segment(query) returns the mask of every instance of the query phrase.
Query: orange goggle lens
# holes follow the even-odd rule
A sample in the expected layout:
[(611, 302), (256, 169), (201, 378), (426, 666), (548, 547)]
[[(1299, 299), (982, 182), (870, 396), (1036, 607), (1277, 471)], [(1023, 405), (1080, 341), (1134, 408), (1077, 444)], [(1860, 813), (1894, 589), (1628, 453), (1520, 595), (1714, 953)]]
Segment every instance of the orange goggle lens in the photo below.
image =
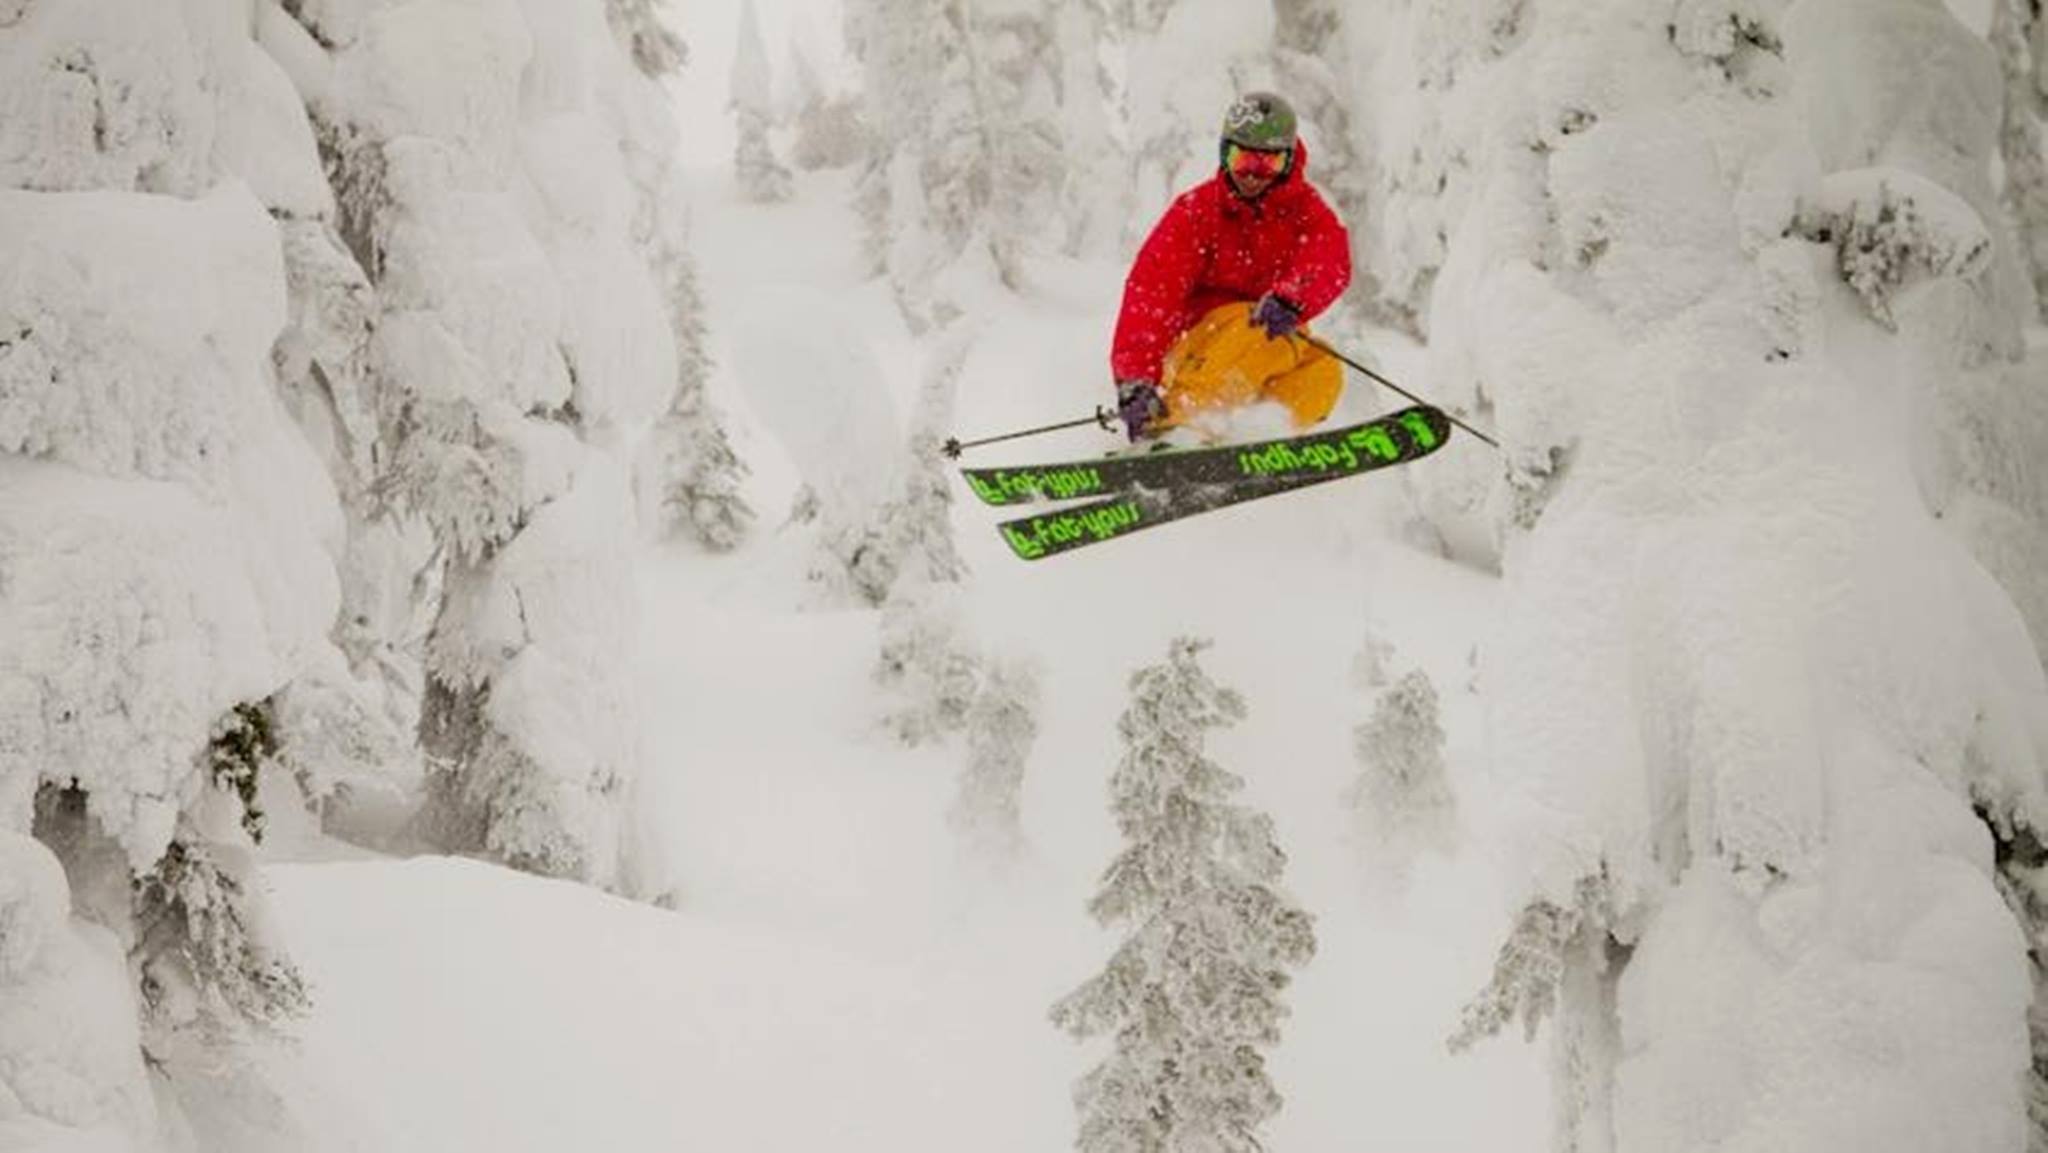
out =
[(1291, 164), (1292, 150), (1268, 151), (1249, 149), (1233, 143), (1228, 145), (1225, 151), (1225, 165), (1232, 174), (1243, 177), (1277, 177), (1285, 173)]

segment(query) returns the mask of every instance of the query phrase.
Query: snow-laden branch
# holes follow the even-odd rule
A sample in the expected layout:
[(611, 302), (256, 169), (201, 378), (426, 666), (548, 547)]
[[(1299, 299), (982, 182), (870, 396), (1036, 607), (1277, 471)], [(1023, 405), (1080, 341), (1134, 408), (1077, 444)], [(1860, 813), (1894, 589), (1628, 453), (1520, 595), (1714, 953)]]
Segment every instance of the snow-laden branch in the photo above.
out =
[(1931, 180), (1901, 168), (1877, 167), (1833, 173), (1824, 179), (1818, 192), (1802, 205), (1794, 226), (1805, 239), (1835, 246), (1840, 275), (1858, 293), (1873, 319), (1889, 330), (1897, 330), (1896, 310), (1901, 297), (1914, 287), (1935, 279), (1968, 280), (1981, 274), (1991, 261), (1992, 239), (1980, 215), (1959, 196)]

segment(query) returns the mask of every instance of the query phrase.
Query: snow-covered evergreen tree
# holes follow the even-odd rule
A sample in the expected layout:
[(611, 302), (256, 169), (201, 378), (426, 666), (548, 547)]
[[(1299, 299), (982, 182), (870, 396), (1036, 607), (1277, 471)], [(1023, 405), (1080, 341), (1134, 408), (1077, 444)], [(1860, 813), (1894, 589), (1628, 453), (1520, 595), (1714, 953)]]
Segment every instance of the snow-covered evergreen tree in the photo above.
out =
[(990, 6), (959, 0), (852, 0), (847, 6), (847, 39), (866, 77), (863, 98), (870, 148), (856, 194), (874, 270), (887, 275), (907, 316), (916, 328), (947, 325), (963, 308), (944, 278), (968, 256), (970, 268), (985, 259), (1009, 287), (1022, 285), (1023, 258), (1049, 238), (1048, 221), (1058, 215), (1066, 175), (1059, 129), (1059, 82), (1064, 69), (1054, 51), (1059, 39), (1045, 0)]
[[(1104, 5), (1103, 54), (1107, 62), (1106, 91), (1113, 95), (1112, 122), (1118, 127), (1115, 154), (1123, 169), (1118, 181), (1131, 189), (1121, 251), (1132, 253), (1175, 194), (1215, 171), (1222, 113), (1240, 92), (1255, 89), (1275, 90), (1275, 11), (1271, 5), (1222, 0), (1137, 0)], [(1310, 150), (1320, 157), (1321, 139), (1310, 139)], [(1320, 173), (1321, 161), (1315, 160), (1310, 174)]]
[(151, 1148), (160, 1132), (160, 1119), (144, 1063), (135, 991), (118, 937), (109, 928), (74, 912), (64, 867), (47, 846), (22, 832), (0, 828), (0, 1069), (8, 1107), (0, 1126), (17, 1149)]
[(1354, 752), (1362, 770), (1345, 798), (1359, 819), (1359, 831), (1368, 857), (1398, 871), (1422, 848), (1447, 848), (1455, 830), (1455, 805), (1444, 762), (1444, 733), (1439, 720), (1438, 696), (1432, 681), (1420, 670), (1411, 670), (1377, 694), (1371, 717), (1354, 730)]
[(967, 629), (958, 588), (949, 583), (911, 585), (891, 596), (882, 609), (881, 641), (873, 675), (885, 701), (881, 725), (906, 746), (917, 747), (962, 738), (962, 762), (947, 818), (968, 854), (999, 866), (1013, 860), (1022, 852), (1021, 791), (1027, 764), (1038, 730), (1038, 675), (1022, 660), (991, 654)]
[(924, 586), (953, 584), (967, 574), (952, 529), (953, 472), (941, 446), (971, 338), (967, 330), (956, 330), (938, 343), (922, 385), (906, 446), (892, 463), (893, 482), (883, 497), (866, 506), (822, 520), (812, 579), (870, 606), (881, 606), (897, 594), (915, 597)]
[(1352, 660), (1351, 679), (1354, 686), (1369, 693), (1376, 693), (1386, 688), (1392, 681), (1391, 669), (1395, 653), (1394, 646), (1376, 631), (1370, 631)]
[(2002, 112), (1999, 130), (1999, 156), (2004, 170), (2003, 202), (2013, 221), (2033, 283), (2037, 318), (2048, 317), (2042, 310), (2048, 306), (2048, 153), (2043, 150), (2043, 119), (2048, 113), (2048, 90), (2043, 87), (2044, 72), (2040, 59), (2042, 17), (2038, 6), (2029, 0), (1998, 0), (1992, 6), (1990, 40), (1997, 53), (2003, 84)]
[(1464, 1050), (1481, 1038), (1493, 1036), (1511, 1024), (1521, 1022), (1526, 1039), (1533, 1040), (1540, 1025), (1555, 1011), (1571, 943), (1590, 927), (1597, 931), (1600, 927), (1590, 908), (1596, 887), (1582, 883), (1579, 902), (1565, 907), (1546, 899), (1533, 900), (1521, 912), (1497, 955), (1493, 977), (1486, 988), (1465, 1006), (1459, 1026), (1447, 1043), (1454, 1052)]
[(1473, 171), (1489, 108), (1474, 99), (1488, 64), (1509, 52), (1537, 17), (1537, 8), (1520, 0), (1487, 0), (1455, 5), (1422, 0), (1404, 0), (1351, 21), (1343, 30), (1364, 81), (1356, 129), (1367, 169), (1364, 214), (1353, 218), (1361, 290), (1372, 292), (1372, 310), (1418, 336), (1428, 335), (1431, 288), (1448, 255), (1451, 234), (1475, 190)]
[(1523, 907), (1498, 953), (1490, 983), (1464, 1006), (1457, 1028), (1446, 1043), (1454, 1054), (1519, 1022), (1525, 1040), (1533, 1040), (1544, 1023), (1552, 1024), (1552, 1148), (1577, 1153), (1617, 1149), (1615, 1076), (1621, 1060), (1621, 1028), (1617, 1018), (1618, 982), (1631, 950), (1617, 938), (1611, 891), (1604, 876), (1582, 876), (1568, 905), (1537, 897)]
[(247, 893), (257, 882), (249, 847), (191, 825), (181, 825), (163, 859), (135, 883), (135, 915), (146, 1049), (159, 1062), (173, 1057), (181, 1046), (195, 1049), (185, 1059), (200, 1062), (210, 1047), (249, 1028), (270, 1030), (305, 1012), (310, 1003), (305, 983), (260, 919), (254, 917)]
[(1056, 4), (1051, 11), (1059, 101), (1058, 131), (1067, 171), (1058, 215), (1065, 225), (1063, 250), (1078, 257), (1123, 258), (1125, 234), (1137, 212), (1128, 149), (1130, 129), (1125, 80), (1114, 65), (1123, 58), (1122, 47), (1129, 35), (1125, 4), (1092, 2)]
[(867, 135), (857, 94), (835, 93), (828, 91), (811, 56), (801, 40), (792, 40), (790, 47), (793, 92), (791, 160), (799, 169), (810, 170), (843, 168), (859, 162), (867, 148)]
[(635, 66), (647, 77), (656, 78), (672, 74), (688, 60), (688, 50), (684, 41), (662, 18), (667, 0), (605, 0), (607, 18), (615, 34), (628, 49)]
[[(1370, 174), (1361, 151), (1361, 127), (1352, 110), (1365, 106), (1342, 7), (1333, 0), (1274, 0), (1274, 87), (1293, 103), (1313, 152), (1313, 178), (1341, 219), (1351, 224), (1355, 257), (1370, 210)], [(1354, 259), (1356, 285), (1339, 302), (1341, 309), (1368, 313), (1378, 319), (1399, 324), (1404, 315), (1375, 307), (1381, 296), (1372, 283), (1373, 267), (1363, 259)]]
[(879, 506), (866, 524), (848, 525), (824, 543), (833, 560), (834, 580), (843, 579), (850, 591), (867, 604), (877, 607), (887, 601), (899, 581), (952, 582), (964, 575), (965, 568), (954, 543), (950, 521), (952, 499), (951, 474), (937, 437), (927, 432), (913, 436), (906, 453), (906, 464), (897, 494)]
[(875, 273), (886, 276), (914, 329), (950, 323), (960, 306), (937, 295), (932, 282), (968, 245), (977, 188), (987, 188), (980, 146), (965, 17), (957, 0), (916, 0), (910, 3), (857, 0), (847, 5), (847, 42), (864, 69), (863, 101), (871, 146), (856, 188), (856, 202), (864, 231), (864, 249)]
[(658, 509), (653, 518), (667, 534), (682, 533), (711, 551), (729, 551), (743, 540), (755, 517), (740, 488), (748, 470), (732, 448), (721, 419), (706, 393), (711, 367), (706, 345), (695, 263), (679, 245), (669, 245), (656, 257), (655, 268), (663, 286), (676, 348), (676, 387), (667, 409), (651, 431), (640, 462), (640, 484), (650, 487)]
[(960, 610), (958, 583), (967, 574), (952, 533), (950, 469), (941, 451), (937, 431), (948, 422), (971, 336), (958, 330), (942, 341), (920, 395), (912, 442), (898, 491), (859, 526), (859, 552), (845, 570), (865, 601), (883, 607), (885, 621), (875, 677), (894, 700), (884, 722), (899, 739), (912, 746), (954, 735), (965, 726), (987, 671), (985, 656), (965, 628)]
[[(315, 675), (350, 680), (330, 637), (340, 606), (335, 560), (344, 518), (322, 456), (349, 398), (331, 420), (313, 416), (326, 399), (303, 388), (298, 363), (348, 360), (346, 333), (323, 345), (296, 321), (304, 259), (335, 213), (305, 114), (281, 65), (260, 40), (268, 23), (195, 6), (118, 4), (10, 6), (0, 32), (0, 255), (11, 272), (0, 285), (0, 748), (0, 956), (0, 1092), (10, 1137), (149, 1148), (224, 1080), (261, 1094), (235, 1030), (250, 1017), (284, 1016), (299, 1003), (289, 963), (262, 933), (262, 893), (230, 879), (247, 875), (246, 803), (214, 780), (250, 794), (272, 761), (209, 756), (223, 724)], [(203, 998), (259, 971), (277, 978), (267, 991), (211, 1001), (216, 1025), (173, 1047), (167, 1035), (191, 1019), (161, 995), (179, 970), (194, 975)], [(160, 934), (148, 884), (173, 876), (189, 933)], [(181, 865), (203, 854), (217, 866), (203, 878)]]
[(2029, 1153), (2048, 1149), (2048, 995), (2043, 994), (2048, 988), (2048, 847), (2030, 828), (2001, 825), (1994, 815), (1980, 807), (1979, 813), (1994, 830), (1997, 880), (2002, 895), (2019, 922), (2026, 941), (2035, 994), (2028, 1016), (2031, 1059), (2025, 1094)]
[(948, 814), (949, 821), (972, 853), (999, 864), (1015, 860), (1024, 849), (1021, 815), (1021, 794), (1028, 760), (1038, 732), (1038, 676), (1033, 669), (1016, 660), (988, 660), (965, 721), (967, 755)]
[[(635, 603), (625, 555), (635, 535), (626, 457), (666, 406), (672, 417), (656, 456), (669, 474), (727, 476), (721, 438), (691, 391), (696, 315), (684, 256), (673, 119), (653, 78), (680, 61), (679, 44), (647, 0), (537, 6), (493, 4), (430, 13), (419, 2), (365, 9), (343, 4), (298, 7), (280, 32), (296, 62), (295, 78), (315, 108), (342, 235), (376, 295), (377, 317), (368, 356), (384, 450), (374, 488), (392, 510), (430, 530), (436, 562), (419, 727), (433, 782), (421, 827), (447, 847), (484, 853), (532, 869), (630, 889), (636, 885), (625, 822), (639, 754), (629, 673)], [(719, 526), (721, 513), (696, 501), (692, 523)]]
[[(1972, 806), (2002, 829), (2039, 828), (2048, 799), (2048, 681), (2016, 609), (2038, 580), (1981, 530), (1995, 518), (2029, 533), (2030, 469), (1985, 476), (1988, 461), (2021, 460), (2038, 427), (2008, 386), (2032, 298), (1990, 182), (2000, 100), (1992, 49), (1936, 2), (1689, 0), (1653, 14), (1635, 3), (1394, 5), (1377, 28), (1384, 106), (1416, 126), (1384, 142), (1381, 172), (1425, 176), (1388, 196), (1387, 237), (1435, 235), (1443, 253), (1428, 298), (1432, 390), (1446, 402), (1493, 409), (1507, 457), (1473, 464), (1505, 570), (1503, 623), (1484, 653), (1488, 722), (1501, 782), (1532, 802), (1506, 853), (1522, 870), (1525, 956), (1500, 988), (1556, 991), (1560, 1148), (2012, 1149), (2024, 1140), (2029, 971), (2011, 916), (1996, 899), (1993, 844)], [(1758, 1089), (1795, 1077), (1826, 1091), (1785, 1096)], [(1740, 1065), (1741, 1084), (1699, 1075)]]
[(1004, 283), (1015, 289), (1025, 282), (1024, 258), (1035, 251), (1054, 251), (1066, 241), (1061, 223), (1069, 174), (1060, 107), (1065, 67), (1059, 53), (1057, 4), (1039, 3), (977, 4), (969, 6), (973, 65), (980, 73), (981, 134), (988, 152), (987, 169), (988, 196), (986, 229), (995, 266)]
[(1183, 638), (1172, 643), (1167, 661), (1133, 674), (1131, 703), (1117, 724), (1126, 750), (1110, 780), (1111, 807), (1124, 843), (1089, 906), (1096, 920), (1128, 931), (1103, 970), (1053, 1006), (1052, 1020), (1077, 1037), (1113, 1036), (1113, 1050), (1075, 1089), (1081, 1127), (1076, 1147), (1089, 1153), (1117, 1150), (1259, 1150), (1258, 1128), (1282, 1106), (1261, 1052), (1276, 1042), (1288, 1011), (1280, 993), (1316, 950), (1311, 918), (1277, 887), (1286, 861), (1268, 817), (1231, 799), (1244, 782), (1203, 755), (1207, 733), (1245, 716), (1242, 697), (1212, 681), (1197, 661), (1206, 642)]
[(984, 659), (965, 630), (956, 592), (941, 585), (890, 599), (882, 608), (880, 643), (874, 670), (875, 683), (885, 692), (884, 727), (906, 746), (915, 747), (946, 739), (967, 726), (986, 674)]
[(744, 0), (735, 58), (731, 74), (729, 105), (736, 119), (734, 170), (741, 196), (754, 202), (780, 202), (788, 199), (792, 189), (792, 176), (775, 156), (769, 136), (774, 124), (772, 101), (773, 78), (752, 0)]

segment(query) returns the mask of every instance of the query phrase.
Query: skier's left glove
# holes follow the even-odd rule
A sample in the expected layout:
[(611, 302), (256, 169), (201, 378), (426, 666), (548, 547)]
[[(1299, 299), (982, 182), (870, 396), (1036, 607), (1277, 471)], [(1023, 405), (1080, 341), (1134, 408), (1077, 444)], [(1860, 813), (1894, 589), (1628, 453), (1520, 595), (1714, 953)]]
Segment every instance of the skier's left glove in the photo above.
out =
[(1283, 337), (1291, 334), (1299, 328), (1302, 320), (1299, 307), (1275, 293), (1268, 292), (1259, 298), (1252, 311), (1250, 318), (1253, 325), (1265, 329), (1269, 338)]

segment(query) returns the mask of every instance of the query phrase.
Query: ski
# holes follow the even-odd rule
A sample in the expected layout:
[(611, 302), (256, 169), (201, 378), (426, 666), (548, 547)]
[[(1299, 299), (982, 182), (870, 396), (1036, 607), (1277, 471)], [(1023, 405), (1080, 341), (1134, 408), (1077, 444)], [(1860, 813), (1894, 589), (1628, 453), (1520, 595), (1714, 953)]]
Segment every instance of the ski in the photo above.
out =
[(1438, 408), (1417, 406), (1358, 424), (1271, 440), (1231, 445), (1165, 449), (1156, 452), (1007, 468), (964, 468), (961, 473), (980, 500), (995, 506), (1107, 496), (1137, 489), (1177, 489), (1199, 485), (1258, 483), (1351, 475), (1428, 453), (1450, 435), (1451, 423)]
[(1400, 433), (1386, 433), (1394, 442), (1392, 455), (1372, 451), (1351, 469), (1326, 468), (1320, 472), (1301, 470), (1157, 487), (1143, 485), (1077, 506), (1013, 519), (996, 526), (1007, 544), (1020, 559), (1035, 560), (1110, 540), (1210, 511), (1347, 477), (1427, 456), (1448, 439), (1449, 423), (1438, 410), (1424, 409), (1435, 416), (1416, 427), (1397, 422)]

